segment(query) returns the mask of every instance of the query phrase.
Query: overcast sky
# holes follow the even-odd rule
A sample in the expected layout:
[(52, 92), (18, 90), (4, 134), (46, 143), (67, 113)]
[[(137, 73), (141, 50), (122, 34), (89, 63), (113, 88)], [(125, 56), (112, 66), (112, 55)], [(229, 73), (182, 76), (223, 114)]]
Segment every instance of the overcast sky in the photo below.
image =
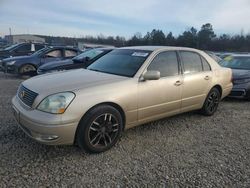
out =
[(88, 35), (97, 35), (101, 33), (105, 35), (119, 35), (127, 37), (131, 37), (134, 33), (139, 32), (143, 34), (155, 28), (163, 30), (166, 33), (171, 31), (176, 35), (193, 26), (198, 29), (205, 23), (211, 23), (217, 34), (223, 33), (234, 34), (240, 34), (243, 29), (245, 34), (250, 32), (250, 0), (155, 0), (0, 0), (0, 36), (8, 34), (11, 27), (13, 34), (38, 34), (62, 36), (69, 36), (78, 37)]

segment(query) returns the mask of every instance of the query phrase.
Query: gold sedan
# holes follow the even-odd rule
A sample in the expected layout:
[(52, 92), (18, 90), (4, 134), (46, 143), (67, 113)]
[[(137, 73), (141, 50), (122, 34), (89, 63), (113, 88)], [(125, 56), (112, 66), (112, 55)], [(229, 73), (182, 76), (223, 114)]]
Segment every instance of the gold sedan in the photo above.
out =
[(99, 59), (87, 68), (44, 75), (35, 77), (25, 81), (21, 84), (16, 95), (12, 100), (12, 104), (15, 117), (23, 131), (28, 135), (39, 142), (52, 145), (67, 144), (76, 144), (88, 152), (102, 152), (112, 147), (118, 140), (123, 130), (151, 121), (189, 111), (195, 110), (199, 110), (205, 115), (211, 116), (216, 110), (221, 99), (227, 96), (230, 92), (232, 88), (232, 73), (230, 69), (221, 67), (208, 55), (204, 52), (195, 49), (175, 47), (143, 46), (139, 47), (128, 47), (116, 49)]

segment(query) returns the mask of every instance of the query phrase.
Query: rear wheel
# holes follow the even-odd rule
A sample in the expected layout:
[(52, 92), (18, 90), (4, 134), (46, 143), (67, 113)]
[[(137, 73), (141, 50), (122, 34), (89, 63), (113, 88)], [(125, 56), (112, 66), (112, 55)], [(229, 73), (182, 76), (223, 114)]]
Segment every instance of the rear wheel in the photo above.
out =
[(102, 105), (97, 107), (96, 107), (89, 111), (81, 121), (77, 130), (76, 140), (79, 147), (90, 153), (96, 153), (103, 152), (109, 149), (116, 144), (120, 136), (122, 131), (123, 123), (121, 115), (118, 110), (111, 106), (107, 105)]
[(201, 110), (201, 113), (204, 115), (209, 116), (213, 115), (216, 111), (218, 107), (220, 100), (221, 95), (220, 94), (219, 90), (216, 88), (212, 88), (207, 97), (205, 101)]
[(21, 75), (25, 75), (34, 74), (36, 72), (36, 68), (34, 66), (30, 64), (25, 64), (27, 65), (23, 65), (19, 70), (19, 74)]

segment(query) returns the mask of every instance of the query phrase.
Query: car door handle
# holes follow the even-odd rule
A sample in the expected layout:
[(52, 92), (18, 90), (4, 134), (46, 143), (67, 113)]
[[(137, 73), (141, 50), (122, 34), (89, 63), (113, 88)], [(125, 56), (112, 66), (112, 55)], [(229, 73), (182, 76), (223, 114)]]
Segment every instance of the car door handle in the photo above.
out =
[(174, 85), (177, 86), (179, 86), (183, 83), (179, 80), (177, 81), (176, 81)]
[(209, 76), (205, 76), (204, 78), (205, 80), (209, 80), (210, 79)]

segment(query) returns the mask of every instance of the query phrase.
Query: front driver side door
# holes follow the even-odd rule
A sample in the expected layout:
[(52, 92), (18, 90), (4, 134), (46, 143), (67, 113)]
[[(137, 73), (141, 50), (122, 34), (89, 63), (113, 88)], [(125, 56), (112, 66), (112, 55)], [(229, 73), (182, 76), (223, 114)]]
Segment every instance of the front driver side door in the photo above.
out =
[(176, 114), (180, 112), (181, 104), (182, 82), (182, 76), (180, 70), (180, 66), (178, 60), (176, 51), (165, 51), (158, 54), (152, 61), (148, 67), (147, 70), (159, 71), (162, 77), (158, 80), (145, 81), (139, 82), (138, 87), (138, 122), (145, 122), (149, 120), (152, 120), (167, 116)]
[(45, 53), (41, 59), (41, 65), (52, 61), (56, 61), (61, 60), (63, 59), (62, 50), (58, 49), (54, 49), (50, 50), (51, 51)]

